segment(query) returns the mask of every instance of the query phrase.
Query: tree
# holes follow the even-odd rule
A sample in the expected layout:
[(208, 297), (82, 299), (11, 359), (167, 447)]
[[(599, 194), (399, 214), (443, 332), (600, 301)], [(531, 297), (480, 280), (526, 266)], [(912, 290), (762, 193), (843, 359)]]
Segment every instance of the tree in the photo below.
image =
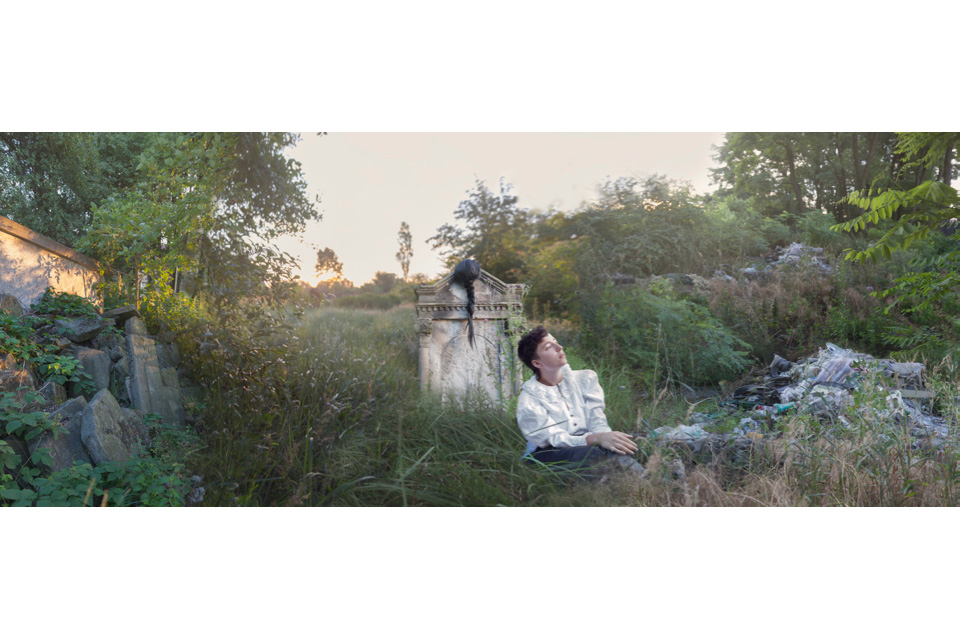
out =
[(331, 274), (330, 279), (342, 279), (342, 272), (343, 264), (339, 260), (335, 252), (327, 246), (323, 250), (318, 250), (316, 268), (316, 273), (319, 277), (324, 274)]
[(463, 228), (444, 223), (427, 242), (433, 242), (433, 249), (444, 249), (445, 266), (449, 269), (465, 258), (477, 259), (483, 269), (506, 281), (515, 281), (521, 278), (525, 255), (532, 237), (532, 221), (529, 211), (518, 206), (518, 198), (511, 193), (513, 187), (500, 178), (499, 194), (492, 193), (483, 180), (477, 179), (473, 190), (467, 192), (469, 197), (460, 202), (453, 216), (463, 223)]
[(0, 213), (64, 244), (73, 246), (77, 237), (85, 233), (93, 218), (93, 207), (134, 183), (136, 166), (141, 152), (152, 134), (138, 133), (0, 133)]
[(721, 199), (731, 195), (744, 200), (751, 199), (764, 215), (774, 217), (786, 212), (796, 214), (812, 209), (829, 209), (839, 222), (857, 214), (855, 208), (843, 199), (852, 192), (872, 186), (891, 186), (908, 177), (901, 172), (902, 162), (895, 149), (896, 136), (892, 133), (729, 133), (713, 158), (722, 166), (712, 170), (713, 181), (720, 186), (715, 195)]
[(385, 294), (390, 293), (400, 281), (397, 275), (393, 273), (378, 271), (370, 283), (373, 288), (380, 293)]
[[(846, 200), (864, 212), (855, 219), (836, 225), (833, 229), (851, 232), (865, 230), (868, 225), (877, 225), (884, 220), (893, 221), (885, 233), (864, 250), (849, 249), (845, 259), (857, 261), (876, 260), (880, 256), (889, 259), (895, 251), (907, 249), (915, 242), (948, 225), (956, 226), (956, 221), (960, 214), (960, 198), (956, 189), (949, 185), (956, 170), (953, 161), (954, 150), (960, 138), (959, 133), (899, 133), (897, 151), (906, 158), (905, 168), (921, 169), (917, 175), (925, 175), (926, 170), (938, 170), (941, 180), (927, 180), (910, 189), (895, 188), (863, 189), (848, 196)], [(929, 307), (949, 293), (955, 291), (960, 283), (960, 250), (954, 249), (931, 260), (914, 263), (915, 272), (897, 279), (895, 289), (905, 296), (912, 296), (917, 302), (909, 311)]]
[(401, 224), (398, 234), (399, 249), (395, 257), (400, 263), (403, 274), (403, 280), (406, 281), (409, 273), (410, 260), (413, 255), (412, 244), (412, 235), (408, 224), (404, 220)]
[[(117, 269), (130, 268), (134, 259), (155, 289), (169, 288), (178, 273), (185, 272), (195, 281), (197, 295), (209, 301), (222, 318), (230, 306), (245, 299), (268, 303), (282, 302), (291, 289), (292, 271), (297, 261), (271, 244), (278, 236), (301, 233), (309, 220), (322, 218), (306, 194), (306, 185), (299, 162), (285, 157), (282, 150), (298, 141), (297, 135), (285, 133), (174, 133), (157, 135), (141, 156), (137, 169), (138, 182), (102, 206), (94, 208), (94, 226), (83, 246)], [(118, 248), (136, 245), (137, 257)]]

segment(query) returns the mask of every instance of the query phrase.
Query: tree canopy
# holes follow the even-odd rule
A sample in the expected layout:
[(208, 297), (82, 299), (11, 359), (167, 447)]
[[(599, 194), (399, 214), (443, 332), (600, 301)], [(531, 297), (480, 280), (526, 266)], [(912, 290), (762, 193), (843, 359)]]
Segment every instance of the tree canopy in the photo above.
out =
[(141, 155), (136, 170), (137, 181), (94, 210), (92, 227), (82, 246), (113, 267), (146, 275), (157, 288), (166, 287), (182, 274), (191, 282), (194, 294), (207, 297), (218, 310), (247, 296), (276, 302), (282, 298), (291, 278), (295, 260), (275, 247), (271, 242), (281, 235), (302, 233), (308, 221), (322, 218), (306, 193), (306, 185), (299, 162), (285, 156), (283, 150), (297, 141), (297, 135), (287, 133), (159, 133)]

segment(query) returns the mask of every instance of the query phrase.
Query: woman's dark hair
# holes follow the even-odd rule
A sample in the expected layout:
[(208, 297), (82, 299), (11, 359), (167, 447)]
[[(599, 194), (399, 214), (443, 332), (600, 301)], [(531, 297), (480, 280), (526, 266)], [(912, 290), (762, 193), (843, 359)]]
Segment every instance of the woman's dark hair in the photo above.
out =
[(518, 356), (523, 363), (529, 368), (539, 377), (539, 370), (533, 366), (532, 361), (535, 358), (538, 345), (549, 333), (542, 325), (536, 327), (521, 337), (518, 346)]
[(474, 347), (474, 334), (473, 321), (475, 297), (474, 286), (474, 281), (480, 277), (481, 268), (478, 262), (471, 259), (465, 259), (456, 265), (453, 272), (453, 280), (463, 286), (467, 293), (468, 301), (467, 305), (468, 317), (468, 332), (470, 345)]

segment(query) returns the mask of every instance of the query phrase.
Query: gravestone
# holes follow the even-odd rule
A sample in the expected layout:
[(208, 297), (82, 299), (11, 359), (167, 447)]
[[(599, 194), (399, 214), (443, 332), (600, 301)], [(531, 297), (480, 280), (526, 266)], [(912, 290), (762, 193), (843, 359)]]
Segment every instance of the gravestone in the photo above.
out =
[(416, 306), (419, 340), (420, 392), (436, 392), (445, 399), (460, 398), (472, 393), (481, 393), (502, 404), (520, 392), (520, 364), (511, 341), (520, 337), (515, 335), (522, 314), (523, 284), (506, 284), (483, 270), (474, 284), (474, 346), (469, 343), (468, 331), (467, 293), (463, 286), (453, 281), (452, 272), (432, 285), (421, 285), (416, 288), (418, 301)]

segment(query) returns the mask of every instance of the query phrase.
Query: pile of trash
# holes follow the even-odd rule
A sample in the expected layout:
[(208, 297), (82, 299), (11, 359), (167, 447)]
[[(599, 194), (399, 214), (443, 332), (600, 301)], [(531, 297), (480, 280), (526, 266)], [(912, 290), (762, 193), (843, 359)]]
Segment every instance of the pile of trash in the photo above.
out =
[(761, 268), (751, 266), (740, 270), (741, 274), (750, 279), (756, 278), (767, 272), (785, 267), (795, 267), (805, 264), (812, 264), (823, 274), (831, 274), (833, 269), (823, 257), (823, 248), (807, 246), (801, 243), (794, 242), (786, 247), (777, 247), (775, 251), (766, 256), (767, 265)]
[[(874, 392), (878, 401), (862, 408), (879, 437), (892, 437), (893, 430), (901, 434), (906, 428), (915, 449), (938, 449), (944, 445), (954, 428), (932, 412), (933, 392), (925, 389), (923, 380), (924, 364), (915, 362), (899, 362), (889, 359), (879, 359), (828, 343), (815, 357), (804, 358), (794, 363), (776, 355), (760, 381), (737, 388), (717, 405), (727, 414), (691, 413), (691, 424), (656, 429), (653, 434), (656, 439), (669, 444), (680, 445), (696, 454), (707, 444), (712, 450), (729, 446), (739, 449), (754, 445), (765, 436), (782, 432), (779, 422), (795, 413), (810, 415), (839, 432), (853, 427), (843, 411), (855, 404), (853, 392)], [(740, 415), (739, 424), (726, 434), (711, 433), (724, 416)]]

